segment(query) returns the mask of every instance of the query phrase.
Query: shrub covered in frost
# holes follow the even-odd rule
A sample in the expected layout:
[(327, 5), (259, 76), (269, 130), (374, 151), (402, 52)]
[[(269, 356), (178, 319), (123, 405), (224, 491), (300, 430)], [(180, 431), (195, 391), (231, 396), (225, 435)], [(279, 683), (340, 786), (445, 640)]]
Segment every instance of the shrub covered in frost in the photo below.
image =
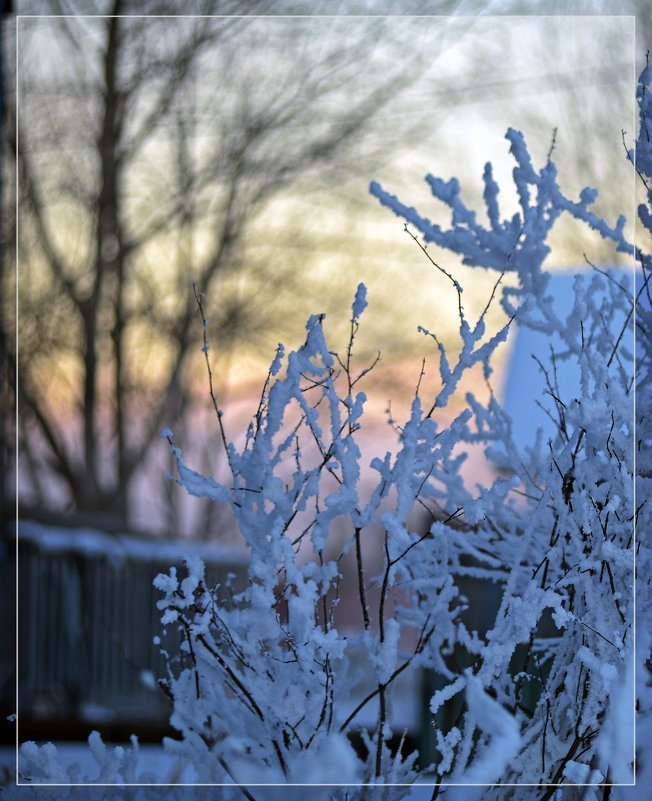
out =
[[(536, 797), (552, 798), (555, 785), (632, 782), (634, 699), (640, 712), (640, 745), (652, 734), (648, 664), (650, 611), (647, 495), (652, 468), (645, 428), (652, 410), (650, 368), (652, 313), (648, 283), (652, 259), (625, 239), (623, 217), (612, 226), (591, 211), (597, 192), (586, 188), (575, 201), (563, 194), (551, 159), (537, 172), (520, 132), (508, 130), (520, 212), (502, 220), (490, 163), (484, 172), (487, 227), (461, 202), (459, 182), (427, 177), (434, 196), (452, 209), (451, 228), (444, 230), (373, 182), (370, 191), (428, 241), (462, 255), (465, 264), (496, 271), (495, 295), (511, 321), (492, 335), (485, 331), (486, 308), (478, 320), (468, 320), (457, 284), (460, 349), (452, 358), (433, 330), (422, 329), (436, 348), (442, 385), (433, 398), (416, 393), (394, 453), (379, 454), (366, 466), (358, 443), (366, 399), (361, 387), (369, 368), (355, 364), (355, 336), (367, 303), (364, 285), (359, 287), (352, 307), (350, 339), (344, 353), (334, 353), (326, 343), (320, 315), (309, 318), (304, 345), (287, 355), (280, 345), (262, 390), (260, 404), (240, 447), (228, 439), (211, 385), (229, 468), (228, 482), (204, 477), (187, 466), (171, 432), (165, 430), (177, 467), (176, 480), (192, 494), (229, 505), (250, 553), (248, 584), (242, 591), (207, 586), (202, 562), (189, 559), (184, 576), (173, 571), (156, 579), (164, 627), (178, 626), (184, 636), (180, 654), (170, 654), (165, 685), (173, 704), (171, 722), (180, 737), (165, 744), (180, 769), (190, 764), (198, 782), (248, 784), (247, 797), (257, 796), (256, 783), (394, 784), (386, 797), (401, 798), (414, 781), (447, 784), (503, 784), (477, 792), (488, 799), (518, 797), (520, 783), (541, 784)], [(466, 408), (444, 425), (441, 414), (467, 371), (479, 364), (489, 377), (492, 357), (513, 321), (546, 334), (560, 346), (539, 358), (547, 379), (547, 403), (557, 434), (524, 446), (512, 441), (510, 419), (493, 396), (485, 405), (468, 393)], [(634, 297), (629, 279), (598, 271), (576, 277), (571, 314), (559, 317), (547, 291), (547, 236), (562, 212), (584, 222), (635, 260), (641, 277)], [(437, 749), (419, 763), (392, 729), (391, 707), (398, 678), (434, 670), (442, 681), (428, 702)], [(501, 604), (487, 634), (467, 630), (461, 618), (465, 601), (458, 582), (466, 575), (499, 585)], [(641, 224), (652, 232), (652, 154), (647, 123), (652, 111), (648, 91), (652, 70), (645, 69), (639, 83), (641, 130), (636, 151), (630, 153), (648, 196), (638, 211)], [(492, 485), (471, 490), (460, 477), (463, 445), (479, 443), (498, 470)], [(24, 768), (34, 781), (63, 778), (52, 751), (23, 746)], [(96, 738), (91, 745), (101, 764), (100, 776), (122, 780), (135, 775), (134, 755), (103, 750)], [(345, 560), (351, 563), (360, 632), (345, 631), (338, 616)], [(562, 361), (576, 370), (576, 394), (564, 397), (556, 382), (556, 368)], [(634, 638), (634, 552), (638, 558), (638, 650)], [(441, 716), (441, 709), (455, 697), (462, 700), (456, 721)], [(344, 544), (332, 542), (335, 519), (350, 526)], [(652, 767), (643, 753), (638, 767), (641, 784), (651, 781)], [(375, 476), (372, 492), (360, 491), (363, 469)], [(360, 791), (332, 788), (325, 796), (351, 799)], [(426, 530), (415, 530), (415, 507), (429, 516)], [(462, 668), (451, 654), (462, 646), (471, 666)], [(500, 279), (508, 270), (517, 276), (516, 287), (503, 288)], [(603, 798), (603, 788), (586, 788), (585, 799)], [(612, 798), (627, 797), (624, 789), (614, 788)]]

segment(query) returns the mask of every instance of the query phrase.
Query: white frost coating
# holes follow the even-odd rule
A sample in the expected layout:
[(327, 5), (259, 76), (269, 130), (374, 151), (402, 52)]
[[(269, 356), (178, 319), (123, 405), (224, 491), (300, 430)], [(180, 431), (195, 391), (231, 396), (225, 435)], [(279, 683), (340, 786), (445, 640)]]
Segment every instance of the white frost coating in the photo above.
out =
[(564, 767), (563, 774), (564, 778), (570, 783), (575, 784), (584, 784), (588, 782), (590, 771), (590, 766), (584, 763), (569, 760)]
[(613, 664), (609, 662), (602, 662), (585, 646), (581, 646), (578, 650), (577, 657), (585, 665), (590, 668), (593, 673), (601, 678), (608, 690), (611, 684), (615, 682), (618, 678), (618, 668)]
[(463, 784), (489, 784), (497, 780), (504, 772), (518, 753), (521, 740), (517, 720), (485, 692), (478, 678), (467, 673), (466, 696), (469, 712), (476, 725), (484, 732), (490, 735), (489, 745), (476, 756), (472, 764), (458, 780)]
[(436, 736), (437, 748), (440, 753), (441, 760), (437, 766), (437, 772), (441, 775), (445, 774), (451, 769), (455, 755), (455, 748), (460, 742), (462, 738), (461, 732), (457, 727), (453, 727), (444, 737), (440, 730), (436, 730)]
[(179, 585), (176, 568), (171, 567), (168, 575), (164, 574), (158, 574), (153, 581), (154, 586), (162, 592), (168, 594), (175, 593)]
[[(604, 771), (608, 765), (611, 782), (627, 784), (635, 780), (632, 756), (634, 752), (634, 715), (633, 656), (630, 652), (629, 658), (621, 673), (614, 676), (610, 670), (607, 681), (611, 688), (611, 701), (604, 726), (600, 734), (597, 748)], [(602, 671), (606, 666), (615, 670), (611, 665), (602, 665)], [(640, 712), (648, 712), (644, 709)]]
[[(20, 747), (19, 762), (22, 776), (28, 775), (36, 784), (35, 788), (27, 786), (23, 777), (20, 786), (3, 789), (2, 798), (18, 800), (30, 798), (42, 801), (60, 801), (81, 801), (91, 797), (110, 801), (160, 801), (161, 789), (156, 783), (176, 783), (181, 778), (179, 761), (163, 754), (163, 749), (155, 753), (149, 747), (147, 756), (139, 765), (140, 751), (137, 739), (132, 735), (129, 746), (106, 746), (97, 732), (92, 732), (88, 739), (87, 753), (77, 753), (64, 745), (61, 758), (52, 743), (39, 747), (34, 743), (25, 743)], [(164, 796), (172, 801), (191, 801), (184, 788), (171, 788)], [(102, 783), (109, 786), (102, 788), (73, 787), (69, 785)], [(154, 785), (153, 787), (127, 788), (117, 786), (128, 783)], [(64, 786), (39, 788), (38, 783), (59, 784)]]
[(460, 692), (466, 687), (467, 681), (466, 677), (460, 676), (453, 682), (442, 689), (435, 692), (431, 698), (430, 703), (430, 710), (433, 715), (435, 715), (444, 703)]
[(379, 682), (386, 685), (397, 666), (398, 658), (398, 644), (401, 632), (401, 628), (398, 622), (394, 618), (385, 622), (385, 640), (379, 644), (379, 651), (375, 665)]
[(559, 604), (555, 606), (552, 614), (552, 618), (556, 626), (561, 629), (566, 627), (576, 618), (566, 610)]
[(28, 775), (36, 781), (59, 783), (65, 783), (68, 777), (58, 762), (56, 747), (52, 743), (48, 743), (39, 748), (36, 743), (29, 741), (22, 744), (20, 750), (20, 756)]
[[(359, 771), (359, 761), (352, 746), (345, 737), (339, 734), (331, 734), (321, 743), (319, 748), (309, 755), (304, 754), (290, 765), (291, 777), (296, 782), (303, 782), (306, 776), (310, 776), (313, 783), (318, 784), (329, 784), (333, 782), (335, 774), (338, 783), (345, 784), (356, 781)], [(325, 798), (330, 798), (333, 788), (324, 790)]]
[[(632, 700), (635, 691), (644, 743), (651, 740), (650, 641), (639, 633), (650, 629), (650, 505), (634, 501), (634, 453), (637, 459), (639, 500), (652, 492), (650, 442), (633, 433), (634, 379), (638, 390), (636, 411), (639, 430), (652, 418), (652, 297), (642, 290), (635, 307), (622, 277), (600, 272), (574, 278), (571, 308), (563, 313), (553, 302), (547, 269), (548, 235), (562, 213), (588, 225), (624, 254), (634, 254), (621, 218), (611, 224), (593, 212), (596, 191), (586, 188), (574, 200), (563, 194), (551, 159), (535, 168), (521, 133), (510, 128), (508, 135), (519, 213), (503, 220), (491, 166), (484, 173), (488, 226), (463, 201), (459, 181), (427, 176), (433, 195), (451, 210), (450, 227), (436, 225), (374, 184), (371, 191), (431, 242), (460, 254), (467, 265), (512, 273), (514, 281), (496, 284), (495, 297), (509, 317), (551, 342), (553, 351), (536, 353), (549, 390), (542, 400), (554, 422), (550, 437), (534, 432), (531, 446), (514, 441), (510, 417), (495, 399), (459, 398), (461, 409), (441, 412), (476, 366), (489, 378), (494, 353), (510, 327), (492, 333), (487, 314), (471, 320), (463, 306), (457, 278), (445, 271), (459, 299), (458, 347), (447, 349), (435, 330), (422, 328), (439, 364), (440, 387), (415, 391), (407, 420), (398, 421), (396, 448), (371, 462), (371, 487), (363, 489), (360, 435), (366, 399), (357, 386), (370, 365), (358, 363), (354, 340), (367, 298), (361, 285), (354, 300), (348, 345), (339, 354), (328, 349), (321, 314), (308, 319), (304, 344), (286, 357), (279, 347), (244, 441), (227, 442), (228, 478), (221, 483), (189, 469), (171, 442), (179, 483), (191, 493), (226, 505), (250, 554), (246, 587), (207, 587), (200, 559), (188, 559), (184, 573), (157, 576), (162, 618), (182, 644), (167, 651), (167, 685), (174, 702), (170, 722), (179, 736), (165, 746), (205, 784), (242, 778), (283, 783), (294, 776), (323, 778), (325, 761), (339, 761), (347, 783), (412, 783), (426, 776), (416, 766), (416, 754), (395, 746), (398, 684), (416, 686), (421, 670), (434, 671), (448, 684), (430, 698), (431, 721), (441, 760), (436, 768), (441, 779), (501, 783), (474, 793), (485, 801), (513, 799), (511, 784), (551, 783), (578, 778), (591, 765), (590, 777), (632, 775)], [(647, 140), (652, 70), (645, 70), (640, 84), (641, 147), (632, 155), (641, 174), (652, 178), (652, 149)], [(487, 487), (468, 487), (460, 470), (470, 448), (480, 449), (499, 471)], [(638, 514), (638, 682), (632, 687), (633, 585), (633, 517)], [(126, 777), (136, 757), (94, 744), (104, 777)], [(56, 754), (30, 746), (25, 751), (37, 781), (57, 771)], [(556, 385), (555, 365), (573, 368), (573, 391)], [(356, 613), (358, 631), (344, 630), (340, 617), (344, 603)], [(481, 631), (468, 632), (466, 613), (487, 612)], [(633, 316), (637, 321), (638, 376), (634, 376)], [(642, 203), (638, 218), (652, 231), (652, 212)], [(652, 268), (649, 254), (636, 253), (647, 278)], [(349, 735), (363, 743), (357, 759), (347, 743)], [(465, 582), (470, 577), (483, 588), (476, 598)], [(612, 801), (627, 801), (614, 787)], [(386, 790), (388, 801), (404, 790)]]
[(179, 483), (183, 485), (187, 492), (191, 495), (198, 497), (203, 497), (213, 501), (225, 502), (229, 500), (229, 494), (228, 489), (219, 484), (214, 478), (206, 477), (187, 467), (182, 458), (181, 450), (173, 446), (172, 451), (176, 461), (179, 475)]
[(354, 320), (357, 320), (365, 310), (368, 304), (367, 299), (367, 292), (366, 287), (362, 282), (358, 286), (352, 308), (352, 315)]

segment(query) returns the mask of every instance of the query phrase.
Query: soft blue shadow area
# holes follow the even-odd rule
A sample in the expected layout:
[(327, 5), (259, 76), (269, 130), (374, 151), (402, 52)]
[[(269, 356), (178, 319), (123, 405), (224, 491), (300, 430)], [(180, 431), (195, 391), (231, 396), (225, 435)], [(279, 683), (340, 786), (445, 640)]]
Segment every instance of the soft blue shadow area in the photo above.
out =
[[(520, 449), (535, 443), (537, 429), (542, 427), (544, 435), (543, 442), (553, 439), (556, 433), (556, 427), (544, 409), (557, 419), (555, 401), (548, 392), (545, 375), (535, 360), (534, 353), (548, 371), (551, 380), (558, 388), (557, 396), (566, 404), (580, 395), (580, 372), (573, 359), (556, 358), (556, 380), (551, 361), (551, 348), (559, 355), (563, 350), (563, 344), (558, 336), (552, 337), (530, 329), (517, 326), (509, 365), (503, 405), (512, 418), (514, 441)], [(566, 318), (573, 308), (574, 297), (573, 284), (576, 272), (552, 274), (546, 294), (552, 296), (554, 310), (559, 317)], [(610, 313), (609, 304), (605, 302), (604, 315), (605, 324), (609, 326), (613, 343), (617, 341), (626, 322), (624, 316)], [(634, 281), (633, 272), (617, 268), (610, 268), (609, 273), (621, 283), (623, 276), (628, 276), (632, 294)], [(621, 341), (631, 353), (633, 339), (632, 332), (628, 330)], [(637, 272), (636, 283), (640, 286), (641, 276)], [(609, 296), (603, 291), (602, 300)], [(626, 368), (632, 369), (631, 362)]]

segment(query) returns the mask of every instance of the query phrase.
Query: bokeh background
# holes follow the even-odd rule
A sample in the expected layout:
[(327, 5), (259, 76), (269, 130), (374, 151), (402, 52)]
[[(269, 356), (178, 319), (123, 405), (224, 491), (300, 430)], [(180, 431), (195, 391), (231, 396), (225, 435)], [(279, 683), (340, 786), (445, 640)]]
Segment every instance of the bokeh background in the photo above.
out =
[[(370, 302), (359, 343), (361, 357), (383, 353), (371, 387), (383, 403), (409, 401), (404, 382), (415, 383), (428, 343), (416, 333), (418, 324), (452, 335), (456, 318), (453, 290), (367, 191), (374, 178), (442, 224), (447, 214), (431, 199), (422, 178), (427, 172), (460, 179), (468, 202), (480, 207), (484, 160), (493, 160), (507, 209), (516, 208), (504, 132), (511, 125), (524, 131), (535, 161), (544, 162), (556, 128), (555, 154), (564, 187), (572, 196), (587, 184), (608, 188), (598, 207), (610, 219), (633, 206), (633, 178), (623, 158), (621, 130), (633, 132), (634, 19), (605, 17), (303, 17), (275, 15), (276, 3), (247, 3), (245, 17), (157, 17), (158, 5), (143, 17), (141, 4), (111, 3), (97, 9), (125, 16), (81, 16), (74, 4), (52, 4), (51, 10), (74, 16), (44, 17), (44, 3), (34, 4), (40, 15), (20, 18), (16, 28), (16, 103), (8, 107), (7, 126), (15, 129), (19, 190), (16, 239), (18, 246), (17, 322), (13, 322), (11, 276), (6, 275), (5, 316), (18, 334), (20, 503), (23, 508), (92, 514), (110, 527), (215, 537), (209, 509), (189, 508), (161, 475), (167, 453), (156, 434), (169, 425), (198, 468), (218, 470), (217, 426), (205, 417), (210, 401), (201, 350), (202, 330), (191, 284), (205, 293), (212, 355), (227, 425), (245, 399), (254, 399), (278, 341), (297, 347), (308, 314), (326, 312), (333, 348), (344, 345), (351, 301), (359, 280), (367, 284)], [(584, 228), (560, 225), (550, 266), (557, 270), (581, 264), (585, 252), (596, 263), (614, 262), (615, 254), (596, 248)], [(462, 269), (448, 253), (440, 256), (464, 286), (467, 312), (484, 307), (493, 277)], [(236, 15), (243, 9), (228, 2), (214, 10)]]

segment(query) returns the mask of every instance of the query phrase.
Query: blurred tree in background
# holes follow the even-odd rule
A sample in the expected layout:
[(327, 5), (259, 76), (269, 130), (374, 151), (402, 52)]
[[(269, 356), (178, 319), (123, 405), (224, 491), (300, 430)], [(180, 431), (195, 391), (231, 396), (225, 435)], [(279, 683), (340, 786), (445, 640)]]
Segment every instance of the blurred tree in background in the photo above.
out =
[[(326, 20), (316, 31), (297, 20), (203, 17), (175, 19), (131, 16), (141, 5), (116, 0), (102, 9), (109, 17), (22, 20), (18, 110), (8, 123), (17, 125), (17, 159), (20, 192), (19, 395), (22, 412), (21, 446), (38, 502), (48, 498), (44, 484), (53, 470), (75, 509), (112, 515), (119, 526), (127, 521), (129, 484), (164, 422), (175, 419), (189, 403), (187, 382), (181, 380), (197, 333), (192, 281), (216, 301), (214, 317), (222, 346), (263, 329), (277, 308), (260, 304), (260, 286), (271, 292), (290, 289), (287, 271), (267, 269), (264, 260), (243, 262), (244, 242), (261, 207), (308, 170), (323, 169), (364, 146), (374, 116), (415, 74), (389, 55), (400, 40), (381, 19), (356, 30), (342, 20)], [(354, 108), (334, 103), (343, 87), (357, 82), (363, 68), (376, 74)], [(233, 14), (241, 10), (239, 3), (208, 4), (206, 13)], [(247, 3), (247, 15), (270, 11), (268, 2)], [(47, 448), (47, 473), (42, 472), (38, 451)], [(70, 14), (83, 10), (61, 4), (59, 11)], [(387, 46), (383, 55), (375, 44), (382, 38)], [(376, 71), (368, 70), (368, 61), (379, 62)], [(155, 13), (173, 12), (157, 4)]]
[[(519, 74), (484, 85), (477, 75), (483, 65), (494, 63), (498, 39), (474, 35), (475, 16), (436, 25), (408, 17), (309, 17), (304, 4), (229, 0), (193, 4), (192, 16), (172, 19), (177, 5), (110, 0), (93, 5), (53, 1), (34, 9), (26, 2), (18, 13), (59, 14), (64, 16), (20, 19), (16, 37), (18, 102), (8, 95), (7, 138), (18, 169), (18, 306), (21, 499), (33, 506), (65, 508), (101, 517), (106, 527), (125, 527), (132, 515), (138, 473), (152, 467), (152, 443), (163, 424), (176, 426), (204, 388), (197, 343), (200, 339), (192, 282), (206, 293), (212, 340), (219, 342), (219, 373), (223, 380), (233, 348), (252, 353), (305, 313), (297, 301), (308, 283), (327, 287), (339, 304), (337, 272), (323, 279), (330, 231), (319, 197), (322, 186), (335, 193), (346, 216), (372, 174), (384, 177), (379, 166), (405, 144), (433, 138), (440, 123), (471, 105), (530, 92), (532, 83)], [(469, 77), (453, 84), (443, 68), (437, 85), (439, 59), (466, 35), (473, 41), (474, 62), (463, 66)], [(479, 4), (461, 1), (401, 9), (413, 13), (472, 14)], [(617, 40), (603, 50), (604, 72), (588, 69), (585, 83), (617, 81), (609, 58), (619, 49)], [(545, 78), (534, 91), (564, 91), (573, 76), (539, 65)], [(336, 242), (356, 259), (364, 247), (351, 220), (350, 233)], [(551, 128), (533, 116), (541, 147), (548, 148)], [(8, 299), (3, 334), (12, 337), (16, 323)], [(359, 2), (353, 13), (384, 13), (380, 6)], [(309, 13), (333, 14), (341, 8), (314, 6)], [(5, 298), (12, 299), (12, 276), (5, 276)], [(7, 242), (17, 234), (7, 221)], [(580, 151), (595, 161), (596, 149)], [(168, 526), (179, 524), (172, 509)]]

